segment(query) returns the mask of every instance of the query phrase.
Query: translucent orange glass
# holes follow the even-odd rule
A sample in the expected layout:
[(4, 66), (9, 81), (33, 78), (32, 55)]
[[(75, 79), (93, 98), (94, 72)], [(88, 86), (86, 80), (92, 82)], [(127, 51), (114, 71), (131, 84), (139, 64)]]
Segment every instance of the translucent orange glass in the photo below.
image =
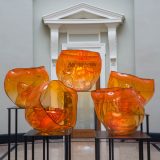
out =
[(108, 130), (110, 134), (115, 135), (126, 135), (134, 133), (141, 122), (144, 116), (144, 100), (134, 89), (130, 88), (105, 88), (107, 89), (103, 89), (92, 91), (91, 93), (94, 103), (96, 113), (98, 118)]
[(101, 70), (101, 60), (100, 56), (98, 52), (94, 52), (85, 50), (63, 50), (60, 54), (57, 61), (56, 68), (56, 72), (59, 80), (60, 80), (67, 86), (73, 88), (78, 91), (86, 91), (92, 88), (93, 85), (95, 84), (99, 77)]
[(19, 107), (25, 108), (26, 102), (26, 100), (30, 93), (32, 92), (33, 88), (49, 80), (49, 78), (48, 74), (43, 66), (40, 67), (30, 68), (16, 68), (11, 70), (7, 73), (4, 81), (4, 85), (5, 91), (9, 98)]
[(133, 75), (112, 71), (110, 74), (109, 80), (108, 83), (108, 87), (110, 88), (115, 87), (128, 88), (132, 87), (133, 88), (145, 99), (146, 103), (150, 100), (154, 93), (154, 80), (152, 79), (147, 79), (138, 77)]
[(77, 92), (74, 90), (65, 86), (62, 82), (54, 80), (53, 81), (46, 83), (44, 83), (34, 88), (28, 97), (27, 102), (27, 106), (25, 110), (26, 119), (33, 128), (38, 130), (43, 134), (52, 134), (52, 132), (59, 131), (65, 129), (72, 128), (74, 127), (76, 122), (77, 104)]

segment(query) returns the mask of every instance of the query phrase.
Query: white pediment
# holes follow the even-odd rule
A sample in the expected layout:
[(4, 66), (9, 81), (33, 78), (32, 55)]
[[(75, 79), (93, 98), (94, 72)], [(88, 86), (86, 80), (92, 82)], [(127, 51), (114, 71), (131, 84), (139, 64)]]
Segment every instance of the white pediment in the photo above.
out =
[(105, 19), (106, 17), (99, 16), (99, 15), (84, 11), (78, 11), (80, 12), (64, 17), (60, 19)]
[(79, 4), (69, 8), (56, 12), (43, 16), (44, 23), (48, 24), (49, 23), (68, 23), (68, 21), (71, 23), (75, 23), (83, 21), (83, 23), (91, 23), (95, 22), (92, 20), (98, 20), (100, 24), (102, 21), (104, 24), (105, 20), (107, 23), (108, 21), (113, 22), (113, 21), (121, 23), (124, 19), (124, 15), (113, 12), (106, 10), (95, 7), (84, 3), (80, 3), (82, 4)]

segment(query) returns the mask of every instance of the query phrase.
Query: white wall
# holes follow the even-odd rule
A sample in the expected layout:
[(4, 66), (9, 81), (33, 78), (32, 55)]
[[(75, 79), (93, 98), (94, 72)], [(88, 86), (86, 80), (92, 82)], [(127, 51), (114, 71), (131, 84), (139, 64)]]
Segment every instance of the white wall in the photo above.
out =
[[(32, 0), (12, 0), (14, 1), (6, 0), (0, 0), (0, 89), (1, 87), (0, 96), (0, 134), (6, 134), (8, 126), (7, 125), (7, 111), (6, 107), (12, 106), (14, 105), (5, 94), (3, 84), (4, 78), (8, 70), (19, 67), (29, 67), (33, 66), (33, 40), (32, 35), (33, 37), (32, 22)], [(24, 118), (24, 114), (20, 112), (20, 123), (19, 125), (20, 131), (24, 131), (27, 126), (25, 121)]]
[(136, 74), (143, 77), (146, 77), (155, 79), (155, 94), (151, 101), (149, 103), (145, 108), (147, 113), (150, 114), (150, 128), (151, 132), (159, 132), (160, 134), (160, 124), (159, 126), (160, 118), (160, 106), (159, 108), (160, 100), (160, 22), (159, 18), (160, 14), (160, 1), (158, 0), (135, 0), (135, 60)]
[[(160, 132), (160, 126), (156, 123), (160, 121), (159, 115), (160, 111), (159, 102), (160, 90), (159, 92), (160, 84), (160, 77), (159, 79), (160, 71), (159, 57), (160, 47), (160, 34), (159, 30), (160, 26), (160, 21), (157, 20), (160, 14), (160, 0), (135, 0), (135, 6), (133, 6), (133, 0), (120, 0), (122, 1), (112, 0), (71, 0), (66, 1), (64, 0), (59, 1), (47, 0), (25, 0), (16, 0), (12, 1), (8, 0), (0, 0), (0, 18), (1, 22), (0, 27), (0, 66), (1, 70), (0, 75), (0, 85), (1, 89), (0, 96), (0, 134), (7, 133), (7, 111), (5, 107), (13, 104), (4, 93), (3, 86), (3, 82), (6, 72), (10, 69), (17, 67), (29, 67), (34, 66), (45, 65), (49, 71), (50, 63), (49, 65), (50, 55), (49, 28), (42, 23), (42, 16), (46, 14), (64, 9), (82, 2), (111, 11), (121, 13), (125, 15), (126, 19), (125, 23), (118, 30), (118, 68), (120, 72), (135, 73), (140, 76), (152, 78), (156, 79), (155, 95), (148, 105), (146, 107), (146, 112), (150, 114), (151, 126), (150, 124), (151, 132)], [(21, 131), (25, 131), (27, 127), (23, 114), (20, 114), (20, 125)], [(135, 27), (135, 48), (134, 47), (134, 25)], [(34, 37), (34, 56), (33, 53), (33, 35)], [(34, 23), (32, 26), (32, 19), (34, 14)], [(135, 17), (135, 26), (134, 24), (134, 15)], [(134, 48), (136, 53), (134, 55)], [(32, 33), (34, 28), (34, 34)]]

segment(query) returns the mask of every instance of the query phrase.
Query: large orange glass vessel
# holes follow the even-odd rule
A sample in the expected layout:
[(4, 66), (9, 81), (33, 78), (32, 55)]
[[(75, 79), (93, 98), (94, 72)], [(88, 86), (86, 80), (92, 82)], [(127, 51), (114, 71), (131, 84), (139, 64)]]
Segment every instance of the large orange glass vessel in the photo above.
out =
[(115, 135), (128, 135), (134, 133), (141, 122), (144, 116), (144, 107), (143, 107), (145, 102), (144, 100), (134, 89), (130, 88), (105, 88), (107, 89), (103, 89), (92, 91), (91, 93), (94, 103), (96, 113), (98, 118), (103, 124), (109, 132), (110, 134)]
[(73, 88), (78, 91), (86, 91), (92, 88), (93, 85), (95, 84), (99, 77), (101, 70), (101, 60), (100, 56), (98, 52), (94, 52), (85, 50), (63, 50), (60, 54), (57, 61), (56, 68), (56, 72), (59, 80), (63, 82), (66, 86)]
[(74, 90), (65, 86), (62, 82), (55, 80), (48, 82), (40, 85), (34, 88), (28, 97), (26, 105), (27, 105), (25, 112), (26, 119), (31, 126), (35, 129), (39, 130), (42, 134), (52, 134), (53, 132), (60, 131), (65, 129), (72, 128), (74, 127), (76, 122), (77, 104), (77, 92)]
[(145, 99), (146, 103), (150, 100), (154, 93), (154, 80), (152, 79), (147, 79), (138, 77), (133, 75), (112, 71), (110, 74), (109, 80), (108, 83), (108, 87), (110, 88), (115, 87), (128, 88), (132, 87), (133, 88)]
[(12, 101), (14, 103), (19, 107), (25, 108), (26, 104), (26, 100), (30, 93), (32, 92), (33, 88), (49, 80), (49, 78), (48, 74), (43, 66), (40, 67), (28, 68), (16, 68), (11, 70), (7, 73), (4, 81), (4, 85), (5, 91), (8, 96)]

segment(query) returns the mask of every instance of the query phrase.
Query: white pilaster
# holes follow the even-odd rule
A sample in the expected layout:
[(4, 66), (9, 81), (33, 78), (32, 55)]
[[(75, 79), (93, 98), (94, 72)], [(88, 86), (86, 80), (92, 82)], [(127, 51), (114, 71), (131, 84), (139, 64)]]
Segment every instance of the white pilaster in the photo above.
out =
[(110, 72), (111, 70), (113, 71), (117, 71), (117, 33), (116, 31), (117, 27), (116, 23), (114, 26), (114, 24), (112, 25), (107, 25), (108, 29), (108, 34), (109, 48), (110, 64)]
[(50, 24), (49, 23), (50, 31), (50, 36), (51, 40), (50, 43), (51, 59), (51, 75), (50, 73), (51, 79), (57, 79), (56, 70), (56, 62), (58, 58), (58, 54), (59, 50), (58, 51), (59, 45), (58, 46), (59, 34), (59, 29), (60, 25)]
[(106, 86), (106, 77), (105, 79), (106, 75), (106, 67), (105, 69), (106, 65), (106, 48), (105, 44), (102, 46), (101, 47), (100, 55), (102, 60), (102, 65), (100, 79), (100, 88), (105, 88)]

